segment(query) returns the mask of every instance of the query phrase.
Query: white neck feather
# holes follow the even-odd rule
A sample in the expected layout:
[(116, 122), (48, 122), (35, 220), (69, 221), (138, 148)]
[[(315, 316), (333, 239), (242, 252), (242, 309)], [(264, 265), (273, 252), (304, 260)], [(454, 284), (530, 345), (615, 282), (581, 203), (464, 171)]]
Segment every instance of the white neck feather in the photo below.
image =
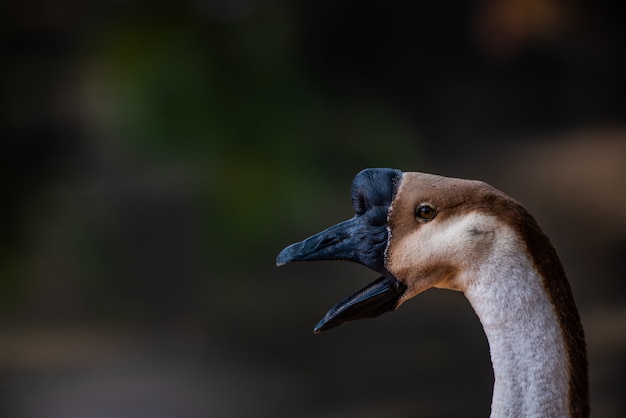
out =
[(494, 246), (494, 250), (474, 273), (464, 292), (480, 319), (489, 342), (495, 380), (492, 404), (491, 417), (561, 417), (568, 416), (569, 394), (569, 376), (568, 359), (561, 329), (559, 325), (554, 307), (538, 273), (524, 251), (523, 245), (513, 232), (501, 230)]

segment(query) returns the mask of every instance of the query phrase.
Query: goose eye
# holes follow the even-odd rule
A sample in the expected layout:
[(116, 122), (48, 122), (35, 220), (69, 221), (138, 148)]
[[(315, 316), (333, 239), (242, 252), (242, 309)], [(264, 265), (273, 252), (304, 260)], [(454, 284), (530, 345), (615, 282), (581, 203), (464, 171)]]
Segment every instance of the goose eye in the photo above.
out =
[(418, 221), (423, 222), (427, 222), (433, 219), (437, 213), (435, 208), (431, 205), (427, 203), (422, 203), (417, 206), (415, 210), (415, 216)]

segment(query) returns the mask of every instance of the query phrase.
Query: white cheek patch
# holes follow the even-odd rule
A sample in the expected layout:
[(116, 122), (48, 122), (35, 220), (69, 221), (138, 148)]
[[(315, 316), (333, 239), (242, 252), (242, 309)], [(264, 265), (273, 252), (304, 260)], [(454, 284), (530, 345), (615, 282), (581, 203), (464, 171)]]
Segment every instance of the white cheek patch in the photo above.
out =
[(401, 237), (391, 237), (390, 241), (394, 258), (388, 262), (389, 271), (404, 282), (412, 289), (412, 296), (430, 287), (438, 287), (451, 288), (455, 290), (463, 290), (466, 284), (455, 282), (448, 282), (449, 276), (445, 273), (455, 272), (455, 276), (462, 278), (472, 276), (464, 273), (473, 271), (490, 254), (498, 230), (502, 229), (501, 223), (496, 217), (473, 212), (446, 219), (436, 219), (431, 222), (420, 225), (416, 224), (414, 232)]

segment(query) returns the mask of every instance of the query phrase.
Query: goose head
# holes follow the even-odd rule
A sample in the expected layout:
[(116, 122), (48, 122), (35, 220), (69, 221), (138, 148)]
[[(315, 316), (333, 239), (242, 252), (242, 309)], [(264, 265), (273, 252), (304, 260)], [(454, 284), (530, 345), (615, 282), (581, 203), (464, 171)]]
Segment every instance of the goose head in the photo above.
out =
[(430, 288), (445, 288), (463, 292), (480, 319), (489, 342), (495, 379), (491, 416), (589, 416), (588, 370), (583, 329), (570, 287), (555, 249), (533, 218), (523, 206), (502, 192), (482, 182), (388, 169), (365, 169), (355, 177), (350, 191), (355, 216), (284, 249), (277, 257), (277, 265), (298, 261), (338, 259), (360, 263), (381, 274), (379, 278), (332, 307), (313, 330), (318, 333), (356, 319), (374, 317), (397, 308), (407, 300)]
[(397, 309), (402, 303), (427, 289), (435, 287), (464, 291), (490, 253), (502, 227), (501, 217), (520, 210), (512, 199), (483, 182), (443, 177), (424, 173), (404, 172), (394, 169), (371, 168), (358, 172), (351, 185), (351, 200), (355, 216), (282, 250), (275, 261), (278, 266), (297, 261), (332, 260), (347, 260), (361, 264), (381, 274), (380, 278), (354, 293), (332, 307), (313, 330), (318, 333), (356, 319), (375, 317), (383, 313)]

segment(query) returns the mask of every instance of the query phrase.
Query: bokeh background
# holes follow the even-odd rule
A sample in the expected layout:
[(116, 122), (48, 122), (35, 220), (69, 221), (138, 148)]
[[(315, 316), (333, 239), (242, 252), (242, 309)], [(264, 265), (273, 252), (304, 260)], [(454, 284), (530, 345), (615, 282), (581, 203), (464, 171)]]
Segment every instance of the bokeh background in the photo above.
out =
[(389, 167), (485, 180), (526, 204), (558, 248), (571, 282), (587, 334), (591, 368), (592, 408), (597, 418), (626, 415), (626, 28), (617, 2), (548, 0), (405, 1), (101, 0), (8, 0), (1, 5), (0, 131), (2, 142), (0, 228), (0, 416), (9, 418), (324, 417), (478, 417), (488, 415), (493, 381), (487, 343), (477, 318), (461, 294), (431, 289), (393, 313), (314, 336), (311, 329), (331, 305), (377, 276), (360, 266), (337, 262), (274, 267), (274, 258), (283, 247), (350, 216), (349, 189), (353, 176), (364, 167)]

